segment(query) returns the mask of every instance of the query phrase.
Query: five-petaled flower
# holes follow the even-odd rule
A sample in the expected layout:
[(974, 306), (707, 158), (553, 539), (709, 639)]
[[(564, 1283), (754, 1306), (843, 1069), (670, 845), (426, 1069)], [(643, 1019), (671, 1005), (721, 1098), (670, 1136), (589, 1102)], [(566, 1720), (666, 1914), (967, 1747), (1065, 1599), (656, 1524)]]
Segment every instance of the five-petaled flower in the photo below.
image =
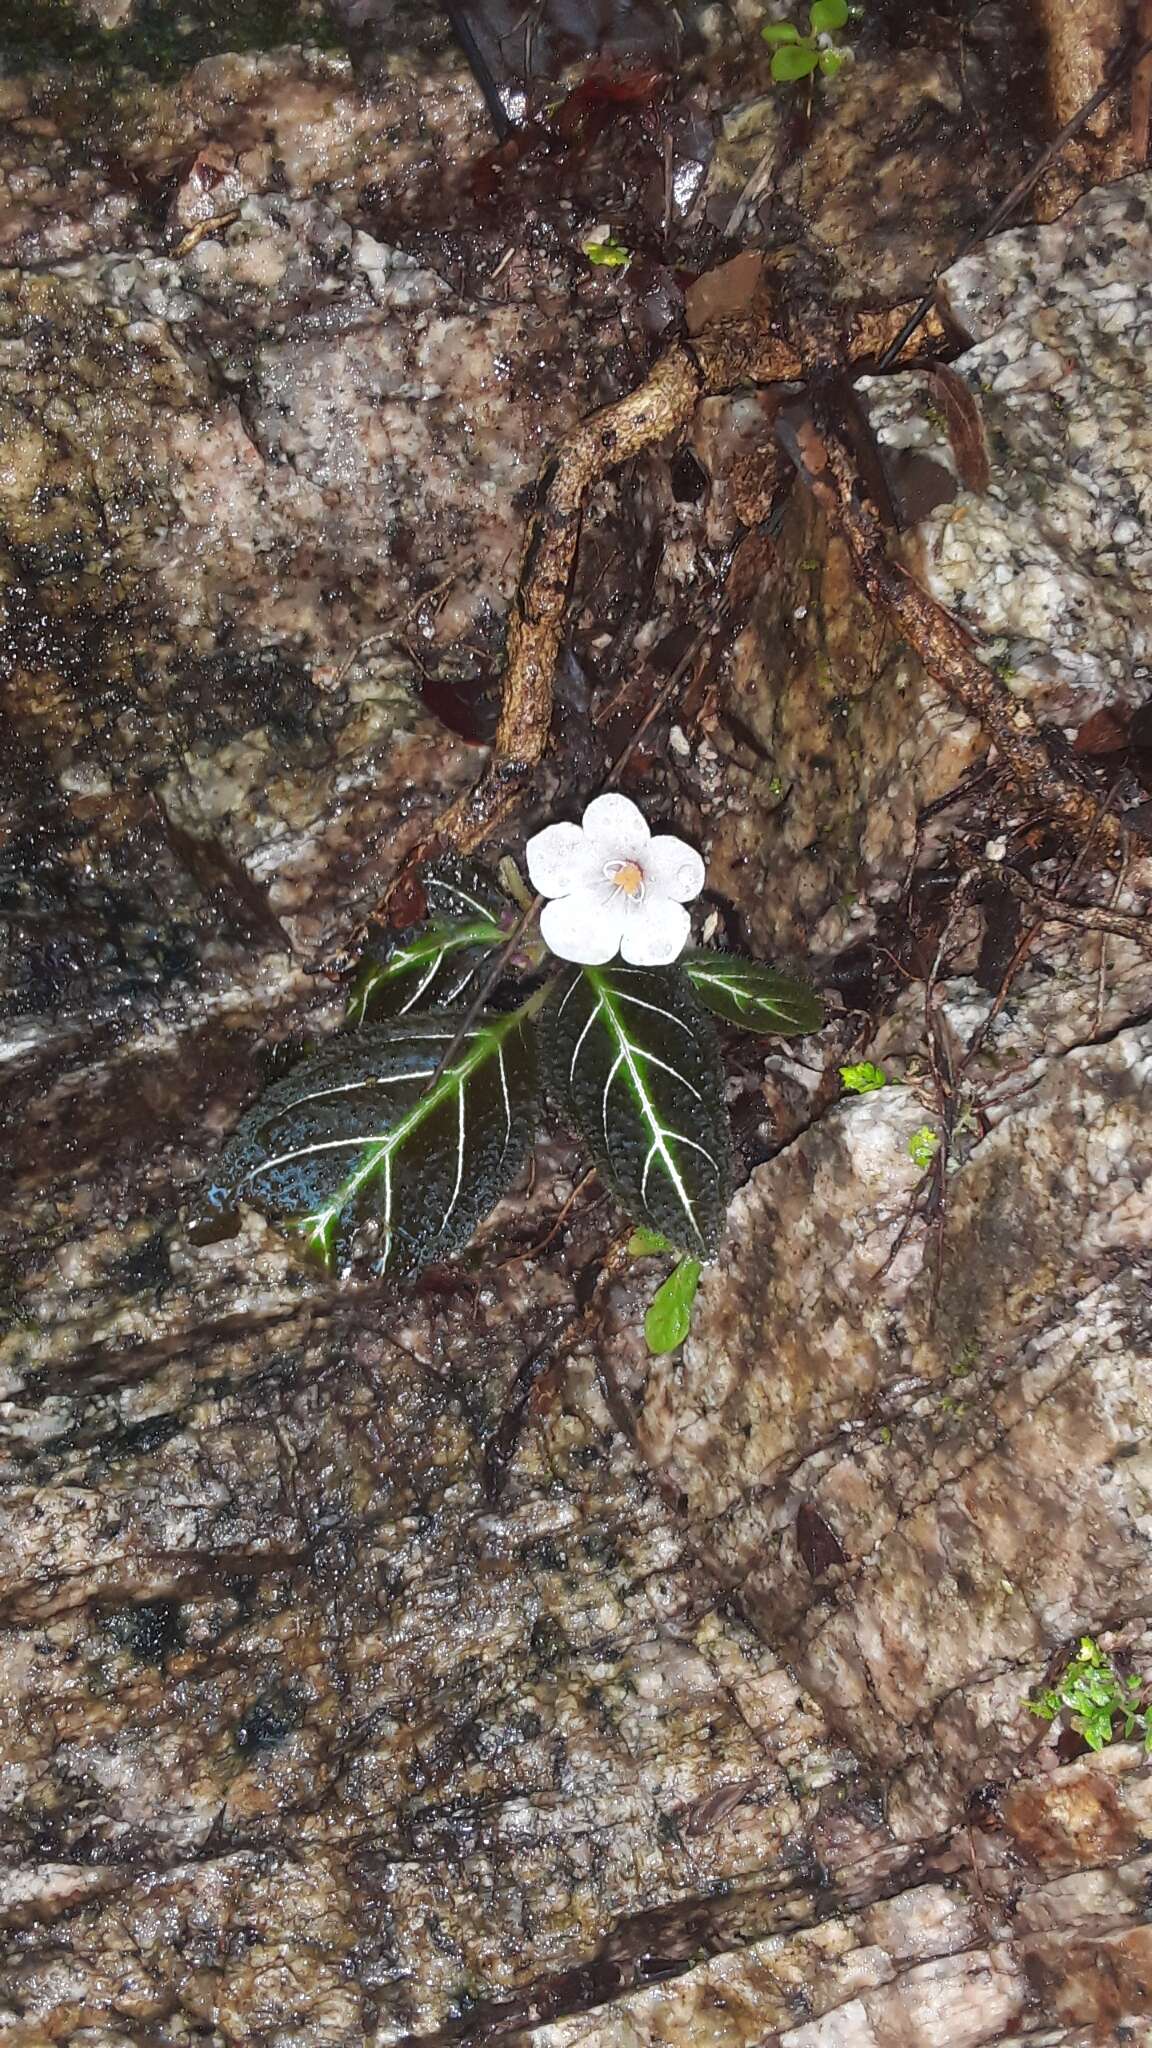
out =
[(556, 822), (532, 837), (525, 848), (528, 873), (536, 892), (551, 899), (541, 913), (540, 930), (545, 943), (558, 957), (585, 965), (603, 965), (619, 954), (631, 965), (653, 966), (671, 963), (683, 952), (691, 929), (685, 904), (700, 894), (705, 878), (704, 862), (693, 848), (672, 835), (654, 835), (636, 805), (621, 794), (609, 792), (590, 802), (581, 825)]

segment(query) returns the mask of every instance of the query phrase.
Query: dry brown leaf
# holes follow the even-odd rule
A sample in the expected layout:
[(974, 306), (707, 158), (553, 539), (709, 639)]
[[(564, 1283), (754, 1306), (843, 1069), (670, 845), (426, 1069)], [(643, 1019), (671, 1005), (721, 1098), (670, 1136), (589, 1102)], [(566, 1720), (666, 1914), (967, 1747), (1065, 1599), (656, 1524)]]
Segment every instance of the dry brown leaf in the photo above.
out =
[(933, 365), (925, 374), (944, 416), (960, 482), (966, 490), (980, 495), (987, 491), (990, 478), (989, 453), (980, 403), (965, 381), (955, 370), (943, 365)]
[(750, 307), (759, 287), (763, 269), (763, 253), (758, 251), (744, 251), (725, 263), (701, 275), (688, 288), (685, 295), (685, 320), (689, 335), (694, 336), (718, 319), (730, 317), (744, 312)]

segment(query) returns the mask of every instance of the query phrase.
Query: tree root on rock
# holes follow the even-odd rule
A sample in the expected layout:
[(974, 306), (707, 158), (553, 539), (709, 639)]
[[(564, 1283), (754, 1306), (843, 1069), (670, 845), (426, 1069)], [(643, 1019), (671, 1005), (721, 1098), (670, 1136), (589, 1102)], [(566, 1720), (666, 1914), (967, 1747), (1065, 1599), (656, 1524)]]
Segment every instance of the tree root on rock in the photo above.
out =
[[(584, 503), (590, 489), (621, 464), (687, 428), (701, 399), (745, 388), (799, 383), (815, 376), (874, 367), (907, 323), (910, 307), (829, 312), (826, 294), (797, 261), (770, 277), (761, 303), (669, 348), (640, 387), (585, 419), (547, 462), (539, 480), (537, 508), (529, 529), (509, 619), (500, 718), (490, 759), (475, 785), (448, 808), (428, 835), (413, 848), (341, 958), (328, 963), (331, 972), (348, 965), (372, 924), (387, 924), (420, 862), (440, 852), (471, 852), (506, 818), (527, 789), (545, 753), (551, 720), (554, 683)], [(940, 317), (931, 313), (899, 357), (902, 363), (949, 350), (949, 337)]]
[(995, 746), (1013, 782), (1028, 800), (1057, 819), (1079, 839), (1090, 839), (1101, 853), (1122, 858), (1129, 844), (1121, 822), (1092, 791), (1075, 783), (1058, 768), (1034, 719), (977, 651), (970, 632), (888, 553), (880, 518), (868, 497), (852, 453), (834, 427), (808, 410), (777, 421), (777, 432), (830, 526), (846, 544), (858, 582), (879, 614), (888, 618), (944, 693), (980, 725)]

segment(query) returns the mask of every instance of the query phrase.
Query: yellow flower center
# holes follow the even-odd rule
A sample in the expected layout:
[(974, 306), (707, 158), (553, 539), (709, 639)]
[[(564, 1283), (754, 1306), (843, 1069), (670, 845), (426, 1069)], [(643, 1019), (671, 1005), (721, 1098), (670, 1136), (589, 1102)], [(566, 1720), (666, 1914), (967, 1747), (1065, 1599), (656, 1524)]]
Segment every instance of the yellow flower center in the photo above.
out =
[(629, 860), (609, 863), (608, 872), (615, 886), (633, 900), (643, 897), (644, 891), (644, 876), (643, 871), (637, 862)]

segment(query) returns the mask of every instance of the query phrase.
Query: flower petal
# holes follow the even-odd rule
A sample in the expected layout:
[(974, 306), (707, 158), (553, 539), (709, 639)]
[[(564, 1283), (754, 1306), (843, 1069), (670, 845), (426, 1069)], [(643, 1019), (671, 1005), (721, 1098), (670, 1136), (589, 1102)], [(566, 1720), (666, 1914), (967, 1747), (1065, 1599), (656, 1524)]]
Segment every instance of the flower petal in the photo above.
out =
[(699, 853), (688, 844), (671, 835), (659, 835), (652, 838), (643, 862), (646, 883), (657, 895), (681, 903), (691, 901), (700, 894), (705, 882), (705, 864)]
[(602, 860), (643, 858), (650, 843), (650, 828), (637, 806), (627, 797), (613, 791), (599, 796), (588, 805), (583, 814), (583, 828), (589, 843)]
[(636, 966), (656, 966), (670, 964), (680, 956), (690, 936), (690, 919), (687, 910), (679, 903), (658, 896), (632, 911), (624, 928), (621, 950), (624, 961)]
[(589, 847), (582, 828), (574, 823), (560, 822), (548, 826), (527, 841), (525, 855), (528, 874), (534, 889), (539, 893), (551, 897), (564, 896), (589, 885), (602, 871), (602, 861)]
[(546, 905), (540, 916), (540, 933), (549, 949), (560, 958), (584, 965), (604, 965), (618, 952), (627, 913), (626, 899), (621, 898), (605, 903), (603, 890), (579, 890)]

